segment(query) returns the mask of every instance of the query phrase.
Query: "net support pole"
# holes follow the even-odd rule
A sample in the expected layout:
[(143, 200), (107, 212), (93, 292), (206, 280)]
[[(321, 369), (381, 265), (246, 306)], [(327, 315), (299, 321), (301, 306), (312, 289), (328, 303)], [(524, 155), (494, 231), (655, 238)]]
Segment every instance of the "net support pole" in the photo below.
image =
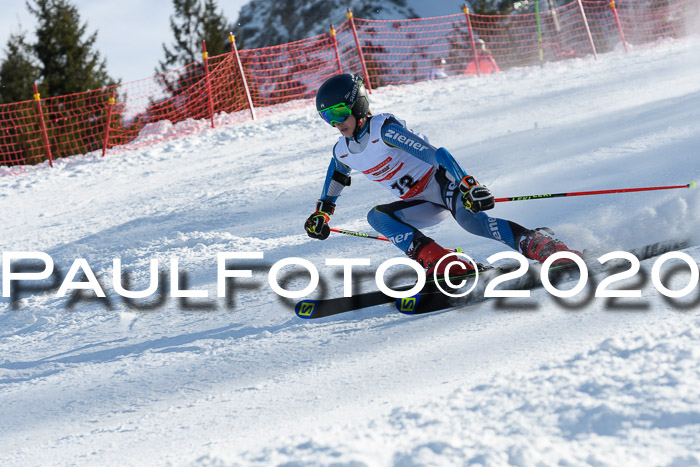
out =
[(609, 4), (615, 18), (616, 23), (623, 46), (626, 53), (628, 52), (628, 48), (624, 34), (614, 0), (610, 0)]
[(229, 41), (231, 45), (231, 52), (234, 54), (243, 85), (246, 97), (250, 111), (252, 120), (256, 120), (255, 109), (252, 100), (250, 91), (244, 71), (241, 60), (239, 52), (237, 48), (235, 37), (232, 33), (229, 33)]
[(43, 113), (40, 94), (36, 85), (34, 82), (33, 87), (34, 94), (33, 97), (35, 101), (36, 105), (36, 109), (39, 121), (44, 147), (45, 156), (46, 156), (49, 162), (50, 167), (53, 167), (53, 162), (50, 144), (49, 143), (48, 135)]
[(108, 101), (107, 112), (107, 116), (106, 120), (104, 141), (103, 142), (102, 157), (104, 157), (109, 144), (109, 136), (111, 127), (111, 123), (113, 112), (114, 107), (116, 102), (115, 96), (115, 92), (113, 89)]
[(583, 6), (582, 2), (581, 0), (577, 0), (577, 2), (585, 28), (589, 42), (594, 57), (597, 61), (597, 53), (590, 28), (587, 19)]
[(541, 18), (539, 3), (539, 0), (535, 0), (535, 9), (537, 30), (538, 50), (540, 63), (542, 67), (544, 62), (543, 43), (542, 35)]
[(205, 76), (207, 91), (208, 110), (210, 115), (211, 128), (214, 128), (214, 117), (213, 100), (211, 82), (208, 65), (208, 54), (206, 48), (206, 44), (204, 40), (202, 40), (202, 55), (204, 66)]
[(480, 59), (478, 55), (477, 56), (476, 43), (474, 37), (473, 29), (470, 16), (470, 12), (468, 6), (464, 3), (462, 10), (465, 16), (466, 21), (469, 34), (469, 39), (474, 59), (476, 65), (477, 75), (481, 77), (480, 66)]
[(341, 63), (337, 39), (336, 34), (336, 30), (333, 24), (331, 24), (330, 31), (331, 38), (333, 43), (336, 61), (337, 69), (338, 67), (338, 72), (342, 74), (343, 72)]
[(370, 82), (367, 68), (363, 52), (360, 43), (352, 11), (348, 7), (347, 12), (347, 17), (350, 23), (351, 27), (358, 53), (365, 82), (365, 86), (370, 93), (372, 92), (371, 82)]

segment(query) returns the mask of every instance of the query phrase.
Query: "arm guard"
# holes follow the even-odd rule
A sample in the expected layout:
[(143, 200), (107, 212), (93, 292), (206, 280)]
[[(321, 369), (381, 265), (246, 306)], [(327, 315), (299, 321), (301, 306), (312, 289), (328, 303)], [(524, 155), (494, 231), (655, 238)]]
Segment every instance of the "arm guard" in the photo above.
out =
[(334, 157), (331, 161), (328, 168), (325, 182), (322, 191), (320, 199), (322, 201), (326, 201), (331, 203), (335, 203), (340, 195), (343, 189), (351, 184), (350, 169), (337, 161)]

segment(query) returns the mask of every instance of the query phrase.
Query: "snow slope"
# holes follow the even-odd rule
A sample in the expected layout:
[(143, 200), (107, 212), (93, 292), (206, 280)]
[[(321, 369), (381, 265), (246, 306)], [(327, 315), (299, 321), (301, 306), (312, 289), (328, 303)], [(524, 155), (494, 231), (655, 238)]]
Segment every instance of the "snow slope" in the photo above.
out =
[[(73, 157), (0, 179), (1, 251), (43, 251), (50, 255), (64, 276), (74, 259), (85, 258), (104, 287), (108, 299), (56, 297), (56, 292), (25, 292), (17, 303), (0, 300), (0, 465), (118, 464), (123, 465), (326, 465), (700, 465), (700, 324), (698, 287), (685, 299), (669, 300), (659, 294), (648, 279), (653, 260), (626, 286), (642, 289), (642, 299), (573, 298), (562, 302), (538, 289), (527, 299), (487, 302), (448, 312), (411, 318), (384, 306), (308, 323), (293, 316), (292, 303), (273, 294), (266, 273), (275, 261), (297, 255), (317, 264), (330, 295), (342, 294), (342, 277), (323, 260), (334, 257), (371, 257), (372, 267), (361, 269), (364, 289), (372, 288), (371, 275), (380, 263), (399, 254), (390, 244), (336, 235), (324, 242), (309, 240), (301, 229), (320, 192), (335, 134), (309, 106), (270, 113), (257, 121), (210, 130), (204, 121), (200, 134), (135, 150)], [(700, 179), (700, 71), (699, 38), (661, 43), (652, 48), (551, 64), (480, 78), (458, 78), (376, 90), (371, 98), (374, 112), (392, 111), (454, 154), (464, 167), (500, 196), (580, 190), (684, 184)], [(693, 245), (683, 251), (699, 262), (700, 190), (668, 191), (503, 203), (494, 212), (530, 227), (548, 225), (573, 247), (614, 251), (668, 238), (691, 238)], [(156, 258), (165, 273), (174, 255), (190, 289), (209, 291), (208, 299), (143, 299), (129, 305), (112, 290), (112, 258), (120, 257), (136, 290), (148, 286), (148, 262)], [(373, 205), (390, 201), (389, 193), (357, 176), (340, 200), (334, 226), (368, 231), (365, 215)], [(237, 279), (232, 299), (216, 298), (216, 253), (262, 251), (265, 259), (241, 261), (254, 269), (251, 279)], [(426, 231), (445, 245), (461, 246), (479, 261), (503, 249), (499, 243), (469, 237), (450, 220)], [(669, 288), (681, 289), (688, 281), (687, 268), (666, 277)], [(305, 274), (286, 274), (289, 289), (306, 285)]]

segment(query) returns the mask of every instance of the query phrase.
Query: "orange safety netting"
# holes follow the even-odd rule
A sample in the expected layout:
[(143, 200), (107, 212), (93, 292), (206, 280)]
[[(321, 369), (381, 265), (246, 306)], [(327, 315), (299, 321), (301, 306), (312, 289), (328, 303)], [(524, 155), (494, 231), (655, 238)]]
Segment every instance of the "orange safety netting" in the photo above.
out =
[(616, 7), (622, 29), (627, 42), (631, 44), (641, 44), (656, 40), (663, 37), (672, 37), (676, 38), (686, 35), (693, 19), (697, 18), (698, 11), (700, 4), (689, 0), (647, 0), (645, 1), (618, 1)]
[(325, 78), (337, 72), (332, 35), (325, 34), (286, 44), (259, 49), (243, 50), (240, 53), (250, 89), (252, 102), (255, 107), (274, 105), (294, 100), (312, 97)]
[(278, 46), (237, 51), (233, 41), (231, 52), (202, 60), (146, 79), (73, 95), (42, 98), (0, 106), (0, 166), (19, 167), (70, 155), (101, 151), (116, 147), (136, 147), (176, 135), (190, 134), (218, 124), (245, 121), (255, 117), (255, 109), (312, 98), (320, 84), (328, 77), (339, 72), (364, 74), (371, 89), (392, 84), (401, 84), (466, 74), (486, 74), (509, 68), (606, 52), (614, 49), (651, 42), (663, 37), (680, 37), (686, 34), (689, 20), (697, 17), (699, 6), (695, 0), (622, 0), (617, 2), (584, 0), (575, 1), (554, 10), (518, 15), (486, 16), (463, 13), (433, 18), (378, 20), (350, 18), (334, 32)]

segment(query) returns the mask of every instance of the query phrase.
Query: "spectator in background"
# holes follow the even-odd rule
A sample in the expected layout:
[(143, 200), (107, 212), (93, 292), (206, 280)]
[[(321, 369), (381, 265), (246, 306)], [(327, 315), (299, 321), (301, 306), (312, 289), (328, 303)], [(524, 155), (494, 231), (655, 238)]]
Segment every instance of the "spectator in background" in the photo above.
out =
[[(485, 41), (481, 39), (476, 39), (476, 59), (470, 62), (467, 67), (466, 74), (476, 74), (479, 72), (482, 74), (488, 74), (500, 72), (500, 70), (495, 60), (491, 55), (489, 51), (486, 47)], [(478, 72), (477, 69), (477, 62), (478, 64)]]
[(430, 70), (429, 79), (431, 80), (438, 79), (447, 78), (447, 74), (445, 70), (446, 60), (442, 58), (435, 60), (435, 66)]

